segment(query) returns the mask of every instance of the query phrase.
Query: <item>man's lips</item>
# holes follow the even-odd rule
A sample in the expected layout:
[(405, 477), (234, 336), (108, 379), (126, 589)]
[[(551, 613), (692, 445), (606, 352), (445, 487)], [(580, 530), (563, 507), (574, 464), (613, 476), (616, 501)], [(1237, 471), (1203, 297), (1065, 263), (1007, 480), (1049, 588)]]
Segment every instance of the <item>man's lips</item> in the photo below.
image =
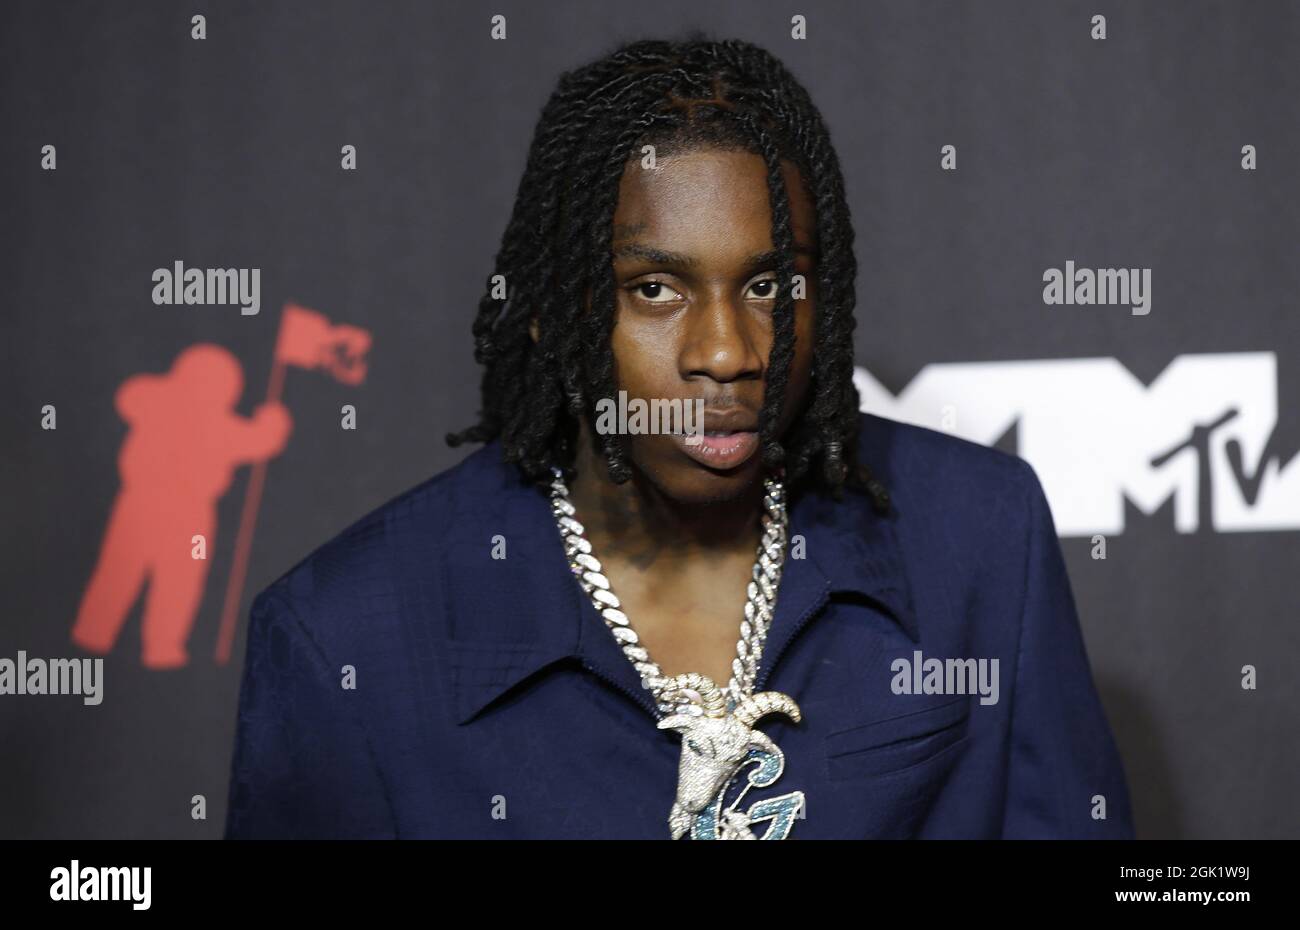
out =
[(706, 429), (702, 434), (688, 435), (678, 434), (675, 438), (685, 453), (701, 464), (716, 469), (730, 469), (740, 466), (754, 454), (758, 447), (758, 434), (756, 430), (722, 430)]

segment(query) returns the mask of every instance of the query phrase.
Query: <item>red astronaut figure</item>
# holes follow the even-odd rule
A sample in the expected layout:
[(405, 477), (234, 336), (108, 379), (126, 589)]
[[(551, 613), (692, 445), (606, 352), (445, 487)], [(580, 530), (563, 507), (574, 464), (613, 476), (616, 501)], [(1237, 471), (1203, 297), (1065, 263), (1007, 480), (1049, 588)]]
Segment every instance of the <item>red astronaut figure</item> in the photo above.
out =
[[(168, 374), (139, 374), (124, 380), (115, 397), (116, 409), (130, 427), (117, 460), (122, 485), (113, 506), (97, 563), (82, 600), (72, 632), (73, 642), (95, 653), (110, 651), (142, 586), (149, 581), (142, 622), (142, 665), (157, 669), (182, 667), (189, 661), (186, 646), (202, 596), (213, 551), (217, 503), (230, 486), (235, 468), (275, 457), (283, 450), (292, 426), (288, 411), (279, 403), (263, 403), (249, 419), (234, 412), (244, 387), (241, 365), (231, 353), (215, 344), (198, 344), (181, 351)], [(203, 536), (206, 558), (195, 558), (198, 535)]]

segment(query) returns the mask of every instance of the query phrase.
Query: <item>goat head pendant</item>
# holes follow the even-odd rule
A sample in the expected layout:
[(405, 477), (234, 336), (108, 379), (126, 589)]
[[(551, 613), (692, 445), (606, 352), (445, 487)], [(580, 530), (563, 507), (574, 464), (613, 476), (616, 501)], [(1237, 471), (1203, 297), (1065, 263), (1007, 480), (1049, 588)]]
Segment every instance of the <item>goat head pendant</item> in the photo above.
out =
[[(804, 806), (804, 794), (798, 791), (754, 803), (747, 812), (737, 809), (749, 787), (768, 787), (780, 777), (784, 767), (784, 754), (767, 735), (753, 728), (758, 719), (779, 712), (797, 723), (801, 718), (800, 708), (790, 696), (772, 691), (744, 696), (730, 709), (720, 689), (706, 675), (688, 674), (675, 677), (669, 691), (687, 695), (702, 711), (697, 714), (674, 713), (659, 722), (659, 728), (676, 730), (682, 737), (677, 794), (668, 819), (673, 840), (689, 832), (693, 839), (785, 839)], [(725, 795), (743, 766), (756, 765), (748, 774), (748, 784), (724, 810)], [(760, 838), (749, 827), (764, 820), (771, 823)]]

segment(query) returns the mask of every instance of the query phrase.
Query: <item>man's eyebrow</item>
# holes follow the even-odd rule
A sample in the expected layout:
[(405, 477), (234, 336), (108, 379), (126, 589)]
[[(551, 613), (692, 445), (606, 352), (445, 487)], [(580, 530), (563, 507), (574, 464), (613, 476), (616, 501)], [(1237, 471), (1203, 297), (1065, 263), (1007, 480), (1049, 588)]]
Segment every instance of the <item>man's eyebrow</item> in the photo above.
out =
[[(780, 251), (775, 249), (766, 252), (751, 256), (743, 262), (746, 268), (754, 268), (776, 264), (780, 258)], [(793, 243), (793, 253), (804, 255), (815, 261), (818, 257), (818, 251), (816, 247), (802, 243)]]
[(614, 258), (635, 258), (656, 264), (669, 265), (681, 267), (694, 267), (699, 264), (694, 258), (680, 253), (671, 252), (635, 243), (627, 243), (615, 247), (612, 253)]
[[(636, 243), (625, 243), (614, 248), (612, 253), (614, 258), (634, 258), (657, 264), (691, 268), (698, 266), (698, 261), (692, 257), (679, 253), (659, 249)], [(755, 268), (775, 264), (781, 255), (777, 249), (749, 256), (743, 263), (746, 268)], [(815, 260), (818, 256), (818, 251), (815, 247), (801, 243), (795, 243), (793, 249), (795, 253), (805, 255)]]

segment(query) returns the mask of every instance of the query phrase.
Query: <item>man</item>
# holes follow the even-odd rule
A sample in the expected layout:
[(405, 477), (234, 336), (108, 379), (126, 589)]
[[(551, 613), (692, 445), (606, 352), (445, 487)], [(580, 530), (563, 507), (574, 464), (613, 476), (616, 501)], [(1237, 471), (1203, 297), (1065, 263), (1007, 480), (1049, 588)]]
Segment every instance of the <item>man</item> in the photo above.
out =
[[(1024, 461), (949, 436), (860, 414), (852, 380), (855, 257), (842, 177), (826, 129), (806, 93), (771, 55), (744, 42), (638, 42), (564, 77), (542, 115), (496, 267), (474, 325), (477, 359), (485, 365), (480, 422), (450, 440), (487, 443), (462, 463), (385, 505), (317, 551), (260, 595), (253, 610), (227, 829), (228, 837), (1129, 837), (1133, 833), (1123, 770), (1093, 684), (1051, 515), (1035, 475)], [(639, 400), (703, 404), (703, 435), (599, 429), (596, 406), (620, 393)], [(898, 662), (918, 662), (916, 675), (898, 675)]]

